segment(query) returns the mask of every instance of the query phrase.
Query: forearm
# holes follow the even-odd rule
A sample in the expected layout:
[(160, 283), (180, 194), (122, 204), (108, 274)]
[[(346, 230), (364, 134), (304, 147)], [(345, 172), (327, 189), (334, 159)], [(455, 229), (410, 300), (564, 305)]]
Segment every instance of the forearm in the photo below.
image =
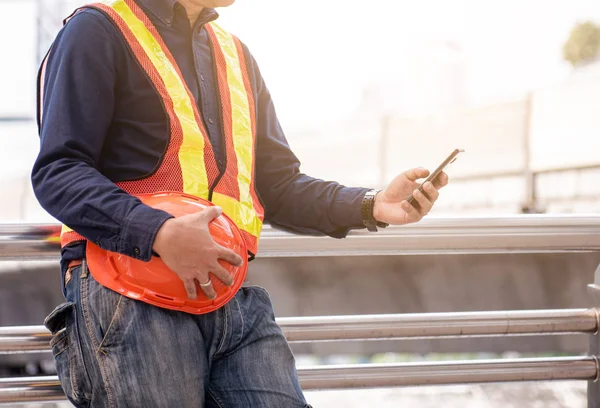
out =
[(151, 208), (141, 203), (139, 199), (125, 192), (91, 166), (83, 162), (65, 158), (55, 160), (44, 164), (42, 155), (36, 163), (32, 173), (32, 182), (37, 199), (48, 213), (89, 240), (108, 250), (144, 260), (150, 259), (155, 236), (160, 227), (171, 215), (162, 211)]
[(364, 228), (361, 213), (361, 202), (368, 189), (362, 188), (346, 187), (335, 182), (330, 182), (316, 179), (301, 173), (297, 173), (278, 184), (264, 187), (263, 191), (268, 191), (264, 197), (266, 207), (266, 219), (273, 224), (294, 232), (309, 234), (319, 233), (338, 238), (344, 238), (350, 230)]

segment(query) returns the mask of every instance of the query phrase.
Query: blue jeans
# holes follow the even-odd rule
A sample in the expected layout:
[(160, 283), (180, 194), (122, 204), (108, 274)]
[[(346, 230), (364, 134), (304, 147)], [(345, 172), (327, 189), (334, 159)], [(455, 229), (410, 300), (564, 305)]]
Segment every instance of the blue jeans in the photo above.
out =
[(294, 357), (280, 328), (275, 321), (272, 305), (266, 290), (258, 287), (243, 287), (227, 305), (212, 313), (198, 316), (159, 308), (125, 297), (98, 284), (84, 264), (72, 270), (72, 277), (66, 284), (66, 303), (59, 306), (46, 318), (45, 324), (53, 335), (51, 344), (61, 385), (68, 399), (77, 407), (125, 407), (148, 408), (152, 407), (267, 408), (308, 407), (298, 381)]

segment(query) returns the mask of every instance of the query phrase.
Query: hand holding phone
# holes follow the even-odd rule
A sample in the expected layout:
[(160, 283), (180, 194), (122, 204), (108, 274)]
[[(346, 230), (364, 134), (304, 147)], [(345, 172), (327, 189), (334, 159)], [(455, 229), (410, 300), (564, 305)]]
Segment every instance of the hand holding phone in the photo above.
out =
[[(455, 149), (438, 167), (438, 168), (429, 175), (426, 179), (418, 188), (419, 191), (423, 192), (423, 187), (425, 183), (430, 182), (434, 182), (437, 177), (441, 174), (448, 165), (452, 163), (456, 160), (458, 155), (465, 151), (462, 149)], [(407, 199), (408, 203), (412, 205), (415, 208), (419, 210), (420, 206), (411, 193)]]

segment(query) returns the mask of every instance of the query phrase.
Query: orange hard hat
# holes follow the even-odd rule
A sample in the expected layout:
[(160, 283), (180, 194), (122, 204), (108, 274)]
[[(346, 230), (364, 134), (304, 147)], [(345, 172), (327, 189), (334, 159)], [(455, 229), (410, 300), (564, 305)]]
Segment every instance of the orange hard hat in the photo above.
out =
[[(226, 286), (218, 279), (211, 275), (213, 286), (217, 295), (215, 299), (209, 300), (197, 284), (198, 299), (193, 300), (188, 298), (183, 283), (177, 275), (164, 264), (160, 257), (153, 256), (148, 263), (118, 253), (106, 251), (88, 240), (86, 254), (86, 258), (90, 272), (100, 284), (127, 297), (145, 302), (163, 308), (195, 314), (205, 314), (218, 309), (234, 297), (245, 279), (248, 263), (247, 251), (241, 232), (233, 221), (224, 214), (209, 222), (209, 230), (216, 243), (232, 250), (243, 258), (243, 266), (236, 267), (222, 260), (218, 261), (234, 276), (234, 284), (230, 287)], [(177, 217), (198, 212), (214, 204), (206, 200), (182, 193), (170, 192), (136, 195), (144, 204), (167, 212)]]

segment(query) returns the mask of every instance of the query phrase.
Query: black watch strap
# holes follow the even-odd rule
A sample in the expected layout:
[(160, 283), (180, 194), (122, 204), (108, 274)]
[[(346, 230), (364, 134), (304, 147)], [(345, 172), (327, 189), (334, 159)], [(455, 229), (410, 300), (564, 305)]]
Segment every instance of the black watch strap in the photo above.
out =
[(369, 190), (363, 198), (361, 206), (362, 221), (365, 226), (369, 231), (374, 232), (378, 231), (377, 227), (384, 228), (388, 226), (388, 223), (378, 222), (374, 217), (373, 212), (375, 201), (376, 196), (380, 190)]

